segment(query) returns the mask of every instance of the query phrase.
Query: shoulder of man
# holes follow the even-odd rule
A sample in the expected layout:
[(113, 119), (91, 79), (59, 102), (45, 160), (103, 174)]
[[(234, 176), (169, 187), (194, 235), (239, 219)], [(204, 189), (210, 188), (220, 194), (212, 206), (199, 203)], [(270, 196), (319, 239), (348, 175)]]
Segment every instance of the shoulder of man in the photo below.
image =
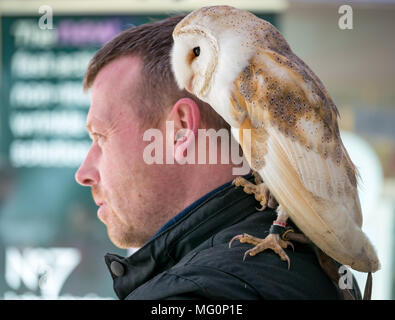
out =
[(267, 234), (262, 224), (262, 212), (258, 212), (234, 225), (218, 232), (188, 254), (171, 268), (157, 275), (133, 291), (126, 299), (238, 299), (242, 300), (259, 299), (338, 299), (339, 295), (335, 286), (321, 269), (313, 251), (309, 245), (294, 243), (295, 251), (291, 249), (285, 249), (291, 261), (289, 270), (287, 263), (281, 260), (279, 256), (269, 249), (255, 256), (248, 256), (243, 260), (244, 252), (253, 246), (252, 245), (235, 241), (230, 249), (228, 245), (230, 239), (235, 235), (245, 232), (263, 239)]

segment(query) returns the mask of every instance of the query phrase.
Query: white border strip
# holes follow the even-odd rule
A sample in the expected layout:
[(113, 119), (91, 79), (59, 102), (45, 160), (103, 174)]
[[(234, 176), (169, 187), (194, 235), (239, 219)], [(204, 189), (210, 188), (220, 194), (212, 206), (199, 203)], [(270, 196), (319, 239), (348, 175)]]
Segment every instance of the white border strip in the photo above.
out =
[(90, 13), (95, 14), (126, 14), (134, 13), (138, 14), (145, 13), (168, 13), (182, 11), (192, 11), (203, 6), (222, 5), (230, 5), (238, 8), (255, 12), (280, 12), (288, 8), (288, 0), (218, 0), (214, 1), (208, 0), (114, 0), (110, 1), (102, 0), (43, 0), (39, 1), (35, 0), (0, 0), (0, 15), (25, 15), (38, 14), (38, 8), (43, 4), (51, 6), (55, 15), (60, 14)]

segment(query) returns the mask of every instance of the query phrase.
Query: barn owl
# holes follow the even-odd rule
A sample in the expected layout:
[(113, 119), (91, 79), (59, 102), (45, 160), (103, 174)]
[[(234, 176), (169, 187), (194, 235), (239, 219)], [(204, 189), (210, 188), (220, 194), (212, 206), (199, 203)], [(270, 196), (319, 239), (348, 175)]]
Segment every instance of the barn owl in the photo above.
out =
[[(235, 179), (235, 183), (250, 189), (265, 207), (268, 191), (278, 200), (277, 216), (266, 239), (260, 239), (247, 234), (236, 235), (235, 239), (256, 245), (245, 254), (252, 255), (271, 248), (284, 260), (290, 260), (284, 250), (291, 243), (281, 237), (289, 217), (309, 240), (329, 256), (340, 263), (362, 272), (374, 272), (379, 269), (379, 262), (374, 248), (362, 229), (362, 216), (357, 187), (358, 173), (341, 140), (337, 120), (339, 115), (337, 108), (319, 79), (302, 60), (293, 53), (286, 41), (274, 26), (250, 13), (228, 6), (214, 6), (199, 9), (191, 13), (178, 23), (173, 32), (174, 43), (171, 54), (172, 69), (179, 87), (187, 90), (212, 106), (220, 116), (230, 124), (232, 133), (241, 146), (251, 168), (258, 173), (264, 183), (256, 186), (240, 177)], [(246, 129), (250, 130), (249, 139), (244, 139)]]

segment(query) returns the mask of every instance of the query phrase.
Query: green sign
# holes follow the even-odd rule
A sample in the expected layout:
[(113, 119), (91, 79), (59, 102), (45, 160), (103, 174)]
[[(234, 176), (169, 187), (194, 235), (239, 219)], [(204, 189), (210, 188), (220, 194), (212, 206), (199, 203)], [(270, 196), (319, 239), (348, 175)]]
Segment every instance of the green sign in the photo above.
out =
[[(82, 79), (88, 63), (96, 50), (124, 29), (147, 22), (161, 19), (166, 16), (54, 16), (52, 29), (40, 29), (38, 16), (7, 16), (1, 18), (0, 167), (0, 299), (36, 299), (115, 298), (109, 273), (104, 263), (104, 253), (111, 252), (126, 256), (128, 252), (116, 248), (108, 239), (106, 229), (96, 216), (96, 207), (91, 197), (89, 188), (79, 186), (74, 179), (75, 172), (83, 160), (90, 146), (90, 141), (85, 130), (86, 117), (89, 106), (89, 96), (82, 91)], [(274, 15), (261, 16), (273, 23)]]

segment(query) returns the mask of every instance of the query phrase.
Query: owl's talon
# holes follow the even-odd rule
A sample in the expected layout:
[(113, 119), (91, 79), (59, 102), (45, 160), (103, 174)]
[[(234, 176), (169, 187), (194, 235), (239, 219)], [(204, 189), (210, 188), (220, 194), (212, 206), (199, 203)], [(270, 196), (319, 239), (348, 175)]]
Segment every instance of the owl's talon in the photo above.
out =
[(252, 173), (254, 177), (255, 184), (258, 185), (262, 183), (263, 183), (263, 181), (259, 174), (258, 173), (258, 172), (253, 170)]
[(234, 185), (237, 187), (243, 187), (243, 191), (248, 194), (254, 194), (256, 200), (259, 201), (262, 207), (261, 209), (256, 210), (261, 211), (265, 210), (270, 199), (269, 198), (270, 192), (268, 188), (266, 187), (264, 183), (259, 184), (257, 185), (240, 176), (238, 176), (232, 181), (232, 185)]
[(266, 210), (267, 206), (266, 205), (262, 205), (261, 208), (259, 208), (255, 207), (256, 210), (258, 211), (262, 211)]
[(248, 234), (241, 234), (233, 237), (229, 244), (229, 248), (234, 240), (240, 240), (241, 243), (249, 243), (255, 245), (254, 247), (248, 250), (244, 253), (243, 260), (244, 262), (248, 255), (254, 256), (263, 251), (267, 249), (272, 249), (275, 253), (279, 255), (282, 261), (287, 261), (288, 269), (290, 268), (290, 260), (288, 256), (285, 252), (284, 249), (291, 246), (294, 252), (294, 245), (289, 241), (285, 241), (281, 239), (278, 234), (269, 234), (266, 238), (262, 239), (252, 236)]
[[(246, 257), (250, 254), (251, 250), (252, 249), (248, 250), (245, 252), (243, 257), (243, 261), (245, 261)], [(253, 255), (254, 254), (250, 255), (253, 256)]]
[(229, 247), (230, 249), (233, 242), (234, 241), (238, 239), (239, 239), (245, 235), (243, 234), (239, 235), (237, 235), (233, 237), (230, 241), (228, 245), (228, 249)]
[(288, 256), (286, 256), (286, 258), (288, 266), (288, 271), (290, 268), (290, 260)]

